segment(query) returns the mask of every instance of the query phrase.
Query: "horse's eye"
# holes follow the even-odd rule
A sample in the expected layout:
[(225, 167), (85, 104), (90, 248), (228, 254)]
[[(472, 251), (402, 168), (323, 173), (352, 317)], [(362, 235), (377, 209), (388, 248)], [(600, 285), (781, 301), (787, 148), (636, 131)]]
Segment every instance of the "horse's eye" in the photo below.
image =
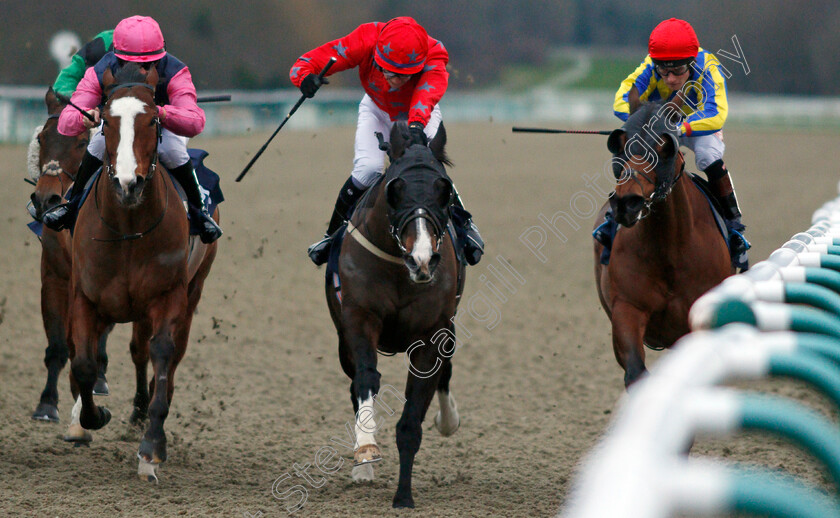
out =
[(155, 126), (157, 124), (157, 120), (156, 119), (152, 119), (149, 124), (150, 127)]

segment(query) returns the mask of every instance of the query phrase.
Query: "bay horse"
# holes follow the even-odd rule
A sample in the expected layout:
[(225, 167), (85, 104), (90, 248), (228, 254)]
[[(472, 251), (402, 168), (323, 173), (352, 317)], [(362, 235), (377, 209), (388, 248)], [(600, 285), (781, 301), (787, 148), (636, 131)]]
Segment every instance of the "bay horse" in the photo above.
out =
[(617, 181), (616, 189), (597, 217), (595, 228), (603, 222), (608, 207), (620, 227), (614, 238), (608, 266), (600, 263), (603, 245), (596, 241), (594, 250), (596, 286), (601, 303), (612, 323), (613, 347), (616, 359), (625, 372), (624, 380), (626, 388), (646, 372), (644, 345), (657, 349), (670, 347), (679, 338), (689, 332), (688, 311), (698, 297), (733, 273), (726, 242), (719, 230), (709, 201), (684, 170), (685, 160), (679, 149), (678, 131), (663, 115), (670, 111), (667, 104), (648, 103), (631, 115), (623, 127), (612, 132), (608, 138), (608, 149), (613, 154), (612, 165)]
[(422, 439), (422, 423), (436, 390), (441, 409), (434, 421), (442, 435), (452, 435), (461, 422), (448, 386), (452, 373), (451, 357), (455, 348), (455, 330), (453, 320), (464, 281), (464, 267), (457, 259), (451, 239), (445, 236), (454, 188), (443, 165), (451, 165), (445, 153), (446, 132), (442, 124), (429, 146), (410, 145), (406, 122), (398, 122), (392, 128), (388, 153), (392, 162), (381, 179), (365, 193), (349, 222), (338, 260), (341, 291), (340, 302), (328, 275), (326, 286), (327, 303), (339, 337), (339, 357), (342, 368), (351, 381), (351, 399), (356, 417), (353, 480), (373, 480), (373, 464), (382, 458), (371, 424), (379, 420), (369, 418), (375, 413), (374, 404), (380, 389), (380, 374), (377, 370), (377, 353), (406, 353), (409, 366), (404, 408), (396, 427), (396, 439), (400, 461), (399, 483), (393, 502), (393, 507), (414, 507), (411, 486), (413, 463)]
[[(170, 177), (159, 164), (157, 149), (161, 128), (154, 96), (158, 75), (154, 66), (146, 73), (134, 63), (128, 61), (114, 77), (109, 70), (103, 75), (103, 87), (108, 96), (102, 115), (105, 150), (102, 172), (95, 181), (89, 200), (80, 209), (73, 237), (69, 330), (71, 373), (79, 425), (88, 431), (102, 428), (110, 419), (110, 411), (93, 403), (92, 390), (95, 381), (97, 347), (102, 333), (113, 323), (134, 322), (130, 349), (136, 372), (136, 391), (131, 422), (139, 422), (149, 417), (149, 424), (138, 450), (138, 474), (144, 479), (157, 482), (156, 469), (166, 458), (166, 437), (163, 427), (174, 392), (175, 371), (186, 351), (192, 319), (217, 250), (217, 243), (205, 245), (189, 237), (187, 213)], [(151, 357), (154, 376), (147, 383), (147, 368)]]
[[(47, 369), (47, 380), (38, 405), (31, 418), (35, 420), (53, 422), (59, 422), (57, 381), (59, 374), (68, 360), (68, 349), (66, 339), (66, 321), (71, 263), (71, 239), (69, 230), (56, 232), (43, 225), (41, 236), (41, 311), (43, 324), (48, 343), (45, 353), (44, 363)], [(44, 97), (48, 115), (45, 123), (37, 128), (28, 153), (28, 167), (29, 179), (36, 184), (28, 208), (33, 218), (39, 222), (44, 213), (64, 201), (64, 196), (74, 181), (81, 160), (89, 141), (89, 132), (84, 132), (74, 137), (61, 135), (56, 128), (59, 115), (66, 104), (61, 102), (51, 86)], [(98, 348), (98, 374), (94, 389), (95, 395), (107, 395), (109, 391), (105, 375), (107, 357), (105, 344), (108, 333), (104, 333)]]

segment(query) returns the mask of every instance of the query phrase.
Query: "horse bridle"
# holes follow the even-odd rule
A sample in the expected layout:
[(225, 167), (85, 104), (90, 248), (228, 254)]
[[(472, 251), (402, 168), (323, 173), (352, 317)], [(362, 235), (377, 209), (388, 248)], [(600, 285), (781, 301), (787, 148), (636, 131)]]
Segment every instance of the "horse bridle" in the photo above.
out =
[[(119, 237), (109, 239), (91, 238), (96, 241), (105, 242), (113, 242), (134, 240), (139, 239), (151, 232), (162, 222), (167, 212), (168, 206), (168, 192), (169, 186), (168, 182), (164, 181), (166, 187), (165, 202), (164, 207), (159, 218), (147, 229), (141, 232), (130, 234), (123, 234), (109, 225), (102, 216), (99, 205), (98, 192), (98, 180), (95, 184), (94, 198), (98, 216), (104, 227), (113, 233), (118, 234)], [(153, 179), (156, 169), (159, 152), (158, 148), (162, 140), (162, 128), (159, 117), (157, 115), (153, 118), (156, 126), (156, 141), (155, 148), (146, 178), (147, 181)], [(116, 90), (123, 88), (129, 88), (135, 86), (142, 86), (148, 88), (154, 92), (155, 88), (146, 83), (126, 83), (114, 86), (109, 95), (106, 104), (111, 98)], [(107, 162), (106, 171), (109, 179), (115, 178), (114, 165), (107, 151), (106, 145), (106, 156)]]
[[(658, 183), (657, 178), (651, 178), (649, 174), (630, 167), (626, 167), (630, 172), (629, 176), (640, 188), (642, 193), (644, 193), (644, 189), (642, 184), (636, 176), (641, 176), (655, 188), (648, 197), (643, 196), (644, 202), (642, 218), (646, 217), (650, 211), (650, 207), (656, 202), (667, 198), (674, 186), (682, 175), (685, 167), (684, 158), (679, 170), (671, 182), (667, 185), (667, 189), (662, 188), (665, 183)], [(682, 152), (678, 152), (678, 156), (682, 158)]]
[[(60, 167), (58, 172), (51, 170), (44, 171), (42, 168), (39, 172), (40, 176), (57, 176), (60, 178), (61, 173), (63, 173), (72, 181), (70, 182), (75, 182), (76, 176), (72, 175), (62, 167)], [(47, 121), (57, 119), (60, 117), (60, 111), (59, 113), (51, 114), (47, 116)], [(60, 179), (62, 190), (62, 196), (65, 191), (63, 181), (62, 183)], [(40, 145), (40, 137), (38, 137), (39, 143)]]
[(393, 238), (396, 240), (397, 244), (403, 255), (407, 255), (408, 252), (401, 239), (402, 233), (409, 223), (417, 219), (424, 219), (430, 222), (434, 228), (437, 235), (436, 250), (440, 250), (441, 243), (444, 235), (444, 229), (442, 223), (438, 221), (426, 208), (418, 207), (402, 217), (397, 223), (397, 225), (390, 225), (389, 230)]
[[(146, 179), (151, 180), (154, 176), (158, 159), (159, 153), (158, 149), (159, 145), (162, 141), (162, 128), (159, 116), (157, 114), (154, 118), (156, 129), (156, 143), (154, 153), (153, 153)], [(150, 89), (154, 96), (155, 88), (147, 83), (132, 82), (123, 84), (116, 85), (112, 88), (106, 101), (106, 105), (110, 101), (115, 91), (124, 88), (129, 88), (137, 86), (141, 86)], [(105, 156), (107, 163), (104, 170), (107, 172), (109, 179), (113, 179), (115, 176), (114, 166), (106, 147)]]

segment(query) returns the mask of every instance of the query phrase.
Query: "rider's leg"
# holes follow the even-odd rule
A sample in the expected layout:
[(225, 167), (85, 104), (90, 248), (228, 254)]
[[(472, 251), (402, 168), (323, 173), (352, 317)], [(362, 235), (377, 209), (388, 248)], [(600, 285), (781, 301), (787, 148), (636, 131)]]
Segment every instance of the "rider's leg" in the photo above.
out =
[(365, 191), (367, 187), (357, 185), (351, 175), (346, 181), (339, 192), (331, 218), (326, 232), (324, 238), (310, 246), (307, 252), (311, 259), (317, 266), (326, 263), (329, 257), (330, 246), (335, 233), (348, 218), (356, 203)]
[(177, 135), (164, 128), (161, 133), (161, 141), (158, 149), (161, 162), (181, 185), (185, 191), (190, 211), (190, 216), (198, 221), (200, 229), (200, 240), (205, 243), (212, 243), (222, 235), (222, 230), (209, 213), (204, 204), (200, 190), (200, 186), (187, 150), (187, 138)]
[(697, 167), (706, 174), (711, 189), (723, 210), (723, 214), (729, 233), (730, 249), (733, 265), (745, 271), (748, 267), (747, 250), (751, 247), (743, 234), (745, 227), (741, 221), (741, 213), (735, 193), (730, 174), (723, 161), (723, 156), (725, 149), (722, 132), (698, 137), (683, 137), (680, 142), (694, 150)]
[(460, 224), (465, 234), (464, 243), (462, 243), (466, 260), (471, 265), (477, 264), (480, 260), (484, 252), (484, 242), (479, 232), (478, 228), (472, 220), (472, 216), (465, 208), (462, 200), (457, 190), (453, 185), (454, 192), (453, 211), (455, 223)]
[(67, 194), (68, 202), (55, 207), (43, 215), (43, 222), (47, 227), (57, 231), (72, 227), (75, 222), (85, 185), (93, 175), (102, 165), (102, 157), (104, 156), (105, 146), (104, 136), (98, 129), (91, 139), (87, 149), (84, 154), (74, 181), (73, 186)]
[(377, 107), (366, 94), (360, 102), (354, 148), (354, 167), (352, 173), (339, 192), (327, 231), (323, 238), (309, 247), (307, 252), (313, 262), (317, 265), (325, 264), (329, 257), (330, 248), (335, 232), (350, 215), (357, 201), (362, 195), (377, 179), (381, 175), (385, 161), (385, 152), (379, 149), (379, 141), (374, 133), (381, 132), (387, 142), (392, 124), (387, 113)]

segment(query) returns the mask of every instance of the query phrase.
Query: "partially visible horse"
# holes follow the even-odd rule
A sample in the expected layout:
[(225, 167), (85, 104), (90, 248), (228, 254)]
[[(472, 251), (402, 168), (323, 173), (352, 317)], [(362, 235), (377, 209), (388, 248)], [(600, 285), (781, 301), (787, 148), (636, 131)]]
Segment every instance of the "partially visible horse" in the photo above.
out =
[(601, 303), (611, 320), (614, 353), (625, 374), (625, 385), (629, 386), (646, 372), (644, 345), (659, 349), (669, 347), (679, 338), (689, 332), (688, 311), (698, 297), (733, 273), (726, 242), (718, 227), (709, 201), (684, 170), (685, 161), (679, 149), (678, 133), (663, 115), (669, 112), (665, 104), (649, 103), (631, 115), (622, 129), (615, 130), (608, 138), (608, 148), (613, 154), (613, 170), (618, 181), (615, 191), (598, 215), (595, 227), (601, 225), (608, 207), (620, 227), (614, 239), (608, 265), (600, 264), (603, 246), (596, 241), (594, 251), (596, 284)]
[[(43, 225), (41, 237), (41, 310), (43, 323), (48, 342), (44, 362), (47, 368), (47, 381), (36, 410), (32, 415), (32, 419), (54, 422), (59, 422), (57, 377), (69, 358), (66, 340), (66, 321), (71, 263), (71, 239), (69, 231), (56, 232)], [(73, 183), (82, 157), (89, 141), (89, 135), (85, 132), (75, 137), (61, 135), (57, 129), (57, 119), (65, 105), (58, 98), (50, 87), (45, 96), (48, 117), (45, 123), (37, 129), (28, 154), (28, 171), (31, 181), (36, 182), (29, 206), (30, 214), (39, 222), (43, 213), (62, 202), (67, 191)], [(108, 333), (104, 333), (99, 346), (99, 374), (94, 389), (95, 394), (108, 395), (108, 387), (105, 378), (107, 359), (105, 344)]]
[(451, 239), (446, 236), (453, 186), (443, 166), (449, 163), (444, 152), (446, 136), (443, 124), (429, 146), (409, 145), (407, 125), (403, 122), (395, 124), (390, 135), (390, 165), (383, 177), (362, 198), (349, 223), (338, 260), (341, 291), (340, 302), (329, 275), (326, 287), (327, 301), (339, 338), (339, 357), (343, 370), (351, 380), (351, 399), (356, 415), (353, 480), (373, 480), (373, 463), (383, 458), (374, 436), (376, 422), (374, 404), (380, 388), (380, 375), (377, 369), (377, 353), (405, 352), (410, 363), (402, 415), (395, 427), (400, 460), (399, 484), (393, 501), (393, 507), (414, 507), (411, 486), (413, 462), (421, 444), (422, 423), (433, 396), (437, 390), (441, 409), (434, 423), (442, 435), (452, 435), (460, 423), (454, 400), (448, 392), (452, 369), (450, 358), (455, 350), (454, 317), (464, 279), (464, 267), (457, 259)]
[[(78, 396), (74, 414), (83, 429), (94, 430), (103, 427), (110, 419), (110, 411), (93, 403), (92, 391), (96, 378), (97, 348), (103, 332), (114, 323), (134, 322), (130, 348), (137, 375), (132, 422), (150, 417), (149, 426), (140, 444), (138, 472), (143, 479), (156, 480), (156, 468), (166, 457), (166, 437), (163, 427), (174, 392), (175, 371), (186, 351), (192, 318), (217, 251), (217, 243), (205, 245), (189, 237), (187, 214), (170, 177), (159, 164), (157, 149), (161, 128), (154, 96), (158, 75), (153, 66), (146, 76), (135, 63), (125, 63), (115, 79), (108, 70), (103, 77), (104, 91), (109, 95), (102, 114), (106, 149), (101, 173), (95, 181), (89, 201), (81, 207), (74, 231), (70, 303), (69, 338), (74, 397)], [(150, 357), (153, 365), (153, 378), (147, 382), (147, 370)]]

